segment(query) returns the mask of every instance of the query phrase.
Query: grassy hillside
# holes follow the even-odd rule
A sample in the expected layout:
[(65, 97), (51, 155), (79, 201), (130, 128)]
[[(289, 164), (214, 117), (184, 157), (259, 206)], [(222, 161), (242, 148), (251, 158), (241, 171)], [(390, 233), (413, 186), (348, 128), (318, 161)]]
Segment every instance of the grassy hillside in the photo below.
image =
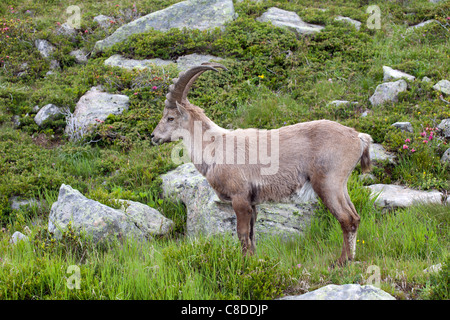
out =
[[(304, 237), (288, 241), (270, 237), (260, 240), (257, 257), (243, 261), (239, 259), (237, 239), (184, 239), (185, 215), (183, 206), (160, 198), (160, 175), (176, 167), (169, 158), (173, 145), (152, 146), (148, 137), (161, 117), (168, 86), (178, 72), (173, 68), (132, 71), (105, 66), (104, 61), (115, 52), (136, 59), (158, 58), (175, 60), (180, 56), (193, 53), (210, 54), (221, 57), (230, 72), (206, 73), (199, 78), (189, 96), (191, 102), (205, 109), (206, 115), (225, 128), (274, 128), (293, 123), (319, 119), (334, 120), (368, 134), (397, 156), (398, 164), (382, 163), (374, 167), (375, 182), (402, 184), (418, 189), (449, 191), (450, 169), (440, 161), (450, 142), (437, 137), (425, 145), (420, 133), (436, 127), (442, 119), (450, 118), (450, 107), (432, 87), (437, 81), (450, 78), (450, 1), (433, 4), (427, 1), (322, 1), (295, 0), (234, 2), (238, 17), (223, 29), (205, 31), (173, 29), (167, 32), (153, 31), (135, 36), (103, 53), (90, 55), (87, 64), (77, 64), (70, 52), (79, 48), (91, 53), (96, 41), (103, 39), (123, 24), (177, 2), (173, 0), (100, 1), (6, 0), (0, 6), (0, 299), (207, 299), (211, 298), (262, 299), (303, 292), (331, 283), (367, 283), (369, 266), (377, 265), (381, 272), (381, 287), (398, 298), (449, 298), (448, 291), (442, 295), (442, 284), (448, 281), (448, 271), (439, 277), (423, 273), (423, 269), (449, 259), (449, 206), (420, 206), (384, 214), (375, 209), (355, 171), (350, 184), (352, 198), (362, 217), (356, 263), (344, 268), (328, 269), (329, 264), (339, 255), (342, 232), (327, 210), (321, 210)], [(175, 221), (176, 227), (169, 237), (144, 244), (128, 243), (97, 247), (69, 232), (63, 242), (56, 242), (46, 231), (47, 216), (63, 182), (89, 197), (106, 203), (113, 198), (130, 199), (148, 204)], [(118, 116), (111, 116), (83, 141), (72, 144), (64, 133), (65, 120), (62, 116), (40, 127), (34, 122), (35, 108), (51, 103), (74, 111), (75, 104), (86, 91), (99, 84), (110, 92), (130, 96), (130, 110)], [(397, 102), (373, 107), (368, 100), (383, 79), (384, 64), (416, 76)], [(254, 20), (272, 6), (297, 12), (304, 21), (326, 26), (319, 34), (297, 37), (293, 32)], [(71, 4), (81, 7), (80, 27), (72, 38), (57, 33), (71, 15), (65, 11)], [(50, 60), (42, 58), (34, 44), (35, 39), (46, 39), (57, 47), (52, 57), (61, 63), (58, 69), (50, 70)], [(67, 266), (80, 265), (82, 284), (81, 290), (69, 290), (66, 285)], [(381, 12), (381, 29), (368, 29), (366, 7), (371, 4), (379, 5)], [(12, 211), (11, 197), (42, 200), (43, 206)], [(31, 230), (32, 241), (12, 247), (8, 242), (14, 231), (25, 232), (25, 227)], [(362, 22), (361, 30), (333, 19), (338, 15), (347, 16)], [(92, 19), (99, 14), (113, 17), (108, 29), (101, 28)], [(401, 132), (391, 124), (409, 120), (415, 133)], [(433, 18), (439, 22), (411, 31), (407, 27)], [(359, 102), (343, 106), (328, 106), (333, 99)], [(410, 140), (408, 149), (403, 149), (406, 139)], [(430, 83), (420, 80), (425, 76), (431, 79)]]

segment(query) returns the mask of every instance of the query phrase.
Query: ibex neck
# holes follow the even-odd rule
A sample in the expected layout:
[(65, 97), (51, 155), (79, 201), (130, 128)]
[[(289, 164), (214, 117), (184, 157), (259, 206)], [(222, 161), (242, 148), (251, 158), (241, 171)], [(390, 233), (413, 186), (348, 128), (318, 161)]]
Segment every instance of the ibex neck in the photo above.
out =
[(200, 119), (193, 120), (190, 127), (190, 141), (184, 140), (185, 147), (188, 149), (189, 157), (199, 172), (206, 176), (209, 169), (214, 163), (210, 160), (212, 156), (207, 154), (208, 146), (212, 149), (210, 145), (218, 142), (217, 139), (222, 139), (223, 135), (229, 131), (220, 127), (207, 117), (205, 115)]

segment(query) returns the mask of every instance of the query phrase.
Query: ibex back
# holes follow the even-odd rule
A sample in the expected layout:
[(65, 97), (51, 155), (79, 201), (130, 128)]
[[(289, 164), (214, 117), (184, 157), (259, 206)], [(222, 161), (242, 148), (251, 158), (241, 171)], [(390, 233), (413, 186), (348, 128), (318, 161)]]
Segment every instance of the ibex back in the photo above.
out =
[(329, 210), (339, 220), (344, 236), (342, 252), (337, 264), (341, 265), (355, 256), (357, 230), (360, 222), (360, 218), (348, 194), (347, 180), (359, 161), (364, 172), (370, 170), (369, 146), (372, 140), (370, 136), (332, 121), (322, 120), (300, 123), (271, 130), (246, 129), (228, 130), (220, 127), (205, 115), (202, 109), (190, 103), (187, 99), (188, 91), (196, 79), (207, 70), (219, 71), (215, 68), (227, 69), (220, 64), (206, 63), (183, 72), (179, 76), (169, 88), (162, 118), (151, 135), (152, 143), (157, 144), (178, 140), (182, 138), (191, 159), (196, 167), (206, 178), (221, 200), (230, 201), (237, 217), (237, 233), (244, 255), (256, 253), (254, 228), (257, 217), (256, 204), (266, 201), (280, 201), (302, 188), (312, 188)]

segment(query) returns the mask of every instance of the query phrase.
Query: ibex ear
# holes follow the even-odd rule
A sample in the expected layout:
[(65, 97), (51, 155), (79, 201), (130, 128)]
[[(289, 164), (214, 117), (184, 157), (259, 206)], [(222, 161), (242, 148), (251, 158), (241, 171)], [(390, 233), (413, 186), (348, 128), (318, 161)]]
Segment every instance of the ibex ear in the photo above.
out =
[(177, 109), (184, 120), (186, 120), (188, 117), (188, 113), (184, 105), (179, 103), (178, 102), (177, 100), (176, 103)]

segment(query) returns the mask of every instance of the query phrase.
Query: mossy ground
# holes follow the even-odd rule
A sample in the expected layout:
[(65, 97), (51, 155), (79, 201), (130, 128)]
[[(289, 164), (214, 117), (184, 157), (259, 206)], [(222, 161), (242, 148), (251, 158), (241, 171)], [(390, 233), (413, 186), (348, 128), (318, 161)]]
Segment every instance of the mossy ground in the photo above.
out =
[[(184, 207), (160, 198), (160, 175), (175, 167), (170, 158), (172, 145), (152, 146), (148, 137), (160, 118), (169, 84), (177, 74), (176, 68), (130, 71), (104, 66), (103, 61), (116, 52), (130, 58), (152, 58), (175, 59), (184, 54), (199, 53), (220, 56), (230, 72), (202, 74), (189, 94), (190, 101), (203, 108), (211, 119), (225, 128), (252, 127), (267, 129), (309, 120), (324, 119), (335, 120), (368, 134), (398, 156), (398, 165), (380, 164), (372, 170), (378, 183), (398, 183), (420, 189), (449, 190), (450, 169), (439, 161), (449, 142), (437, 136), (424, 145), (422, 132), (430, 133), (442, 119), (450, 117), (449, 107), (432, 87), (438, 80), (450, 78), (450, 1), (435, 5), (426, 1), (385, 1), (378, 3), (367, 1), (245, 1), (234, 4), (239, 17), (220, 31), (172, 30), (165, 33), (154, 31), (134, 36), (121, 45), (91, 57), (85, 65), (78, 65), (69, 52), (76, 49), (92, 50), (96, 41), (103, 39), (124, 23), (177, 2), (164, 0), (108, 1), (6, 1), (0, 4), (0, 187), (0, 267), (0, 297), (10, 299), (77, 299), (160, 298), (178, 299), (225, 298), (272, 298), (281, 294), (305, 292), (329, 283), (365, 283), (369, 265), (380, 266), (381, 287), (399, 298), (442, 298), (442, 286), (449, 272), (432, 279), (421, 270), (447, 259), (449, 244), (449, 206), (421, 206), (383, 214), (374, 209), (355, 173), (351, 181), (352, 198), (363, 218), (359, 235), (357, 263), (344, 268), (328, 269), (329, 264), (338, 256), (341, 243), (340, 229), (327, 211), (320, 212), (305, 237), (286, 242), (276, 238), (262, 239), (256, 257), (245, 262), (240, 260), (235, 239), (199, 239), (193, 242), (184, 238)], [(112, 198), (127, 198), (149, 204), (177, 222), (173, 235), (150, 244), (116, 244), (106, 248), (91, 247), (82, 238), (67, 242), (74, 250), (62, 250), (45, 232), (46, 218), (62, 183), (69, 184), (87, 196), (107, 203)], [(111, 116), (83, 143), (71, 144), (64, 134), (65, 121), (62, 116), (39, 127), (34, 123), (35, 107), (50, 103), (73, 110), (80, 97), (94, 85), (101, 85), (110, 92), (125, 94), (130, 97), (130, 110), (119, 116)], [(397, 102), (374, 107), (367, 101), (383, 77), (383, 64), (417, 76)], [(305, 21), (326, 26), (320, 34), (298, 37), (292, 32), (254, 20), (272, 6), (297, 12)], [(79, 5), (82, 13), (81, 25), (74, 37), (58, 35), (56, 31), (70, 16), (66, 11), (69, 5)], [(34, 45), (35, 39), (47, 39), (57, 48), (54, 55), (62, 67), (49, 76), (50, 62), (41, 57)], [(81, 265), (82, 291), (67, 290), (65, 271), (70, 264)], [(42, 207), (12, 212), (9, 200), (12, 196), (39, 199), (45, 203)], [(31, 230), (34, 241), (14, 247), (7, 243), (15, 230), (22, 231), (26, 224)], [(377, 3), (381, 13), (381, 29), (368, 29), (366, 7)], [(100, 14), (112, 16), (115, 20), (106, 31), (91, 20)], [(333, 19), (339, 14), (362, 21), (361, 31)], [(390, 124), (400, 121), (411, 121), (415, 134), (401, 132)], [(434, 18), (440, 22), (412, 31), (406, 27)], [(328, 106), (331, 100), (357, 101), (358, 105)], [(21, 122), (17, 127), (12, 125), (13, 116)], [(425, 76), (432, 78), (432, 84), (420, 80)]]

